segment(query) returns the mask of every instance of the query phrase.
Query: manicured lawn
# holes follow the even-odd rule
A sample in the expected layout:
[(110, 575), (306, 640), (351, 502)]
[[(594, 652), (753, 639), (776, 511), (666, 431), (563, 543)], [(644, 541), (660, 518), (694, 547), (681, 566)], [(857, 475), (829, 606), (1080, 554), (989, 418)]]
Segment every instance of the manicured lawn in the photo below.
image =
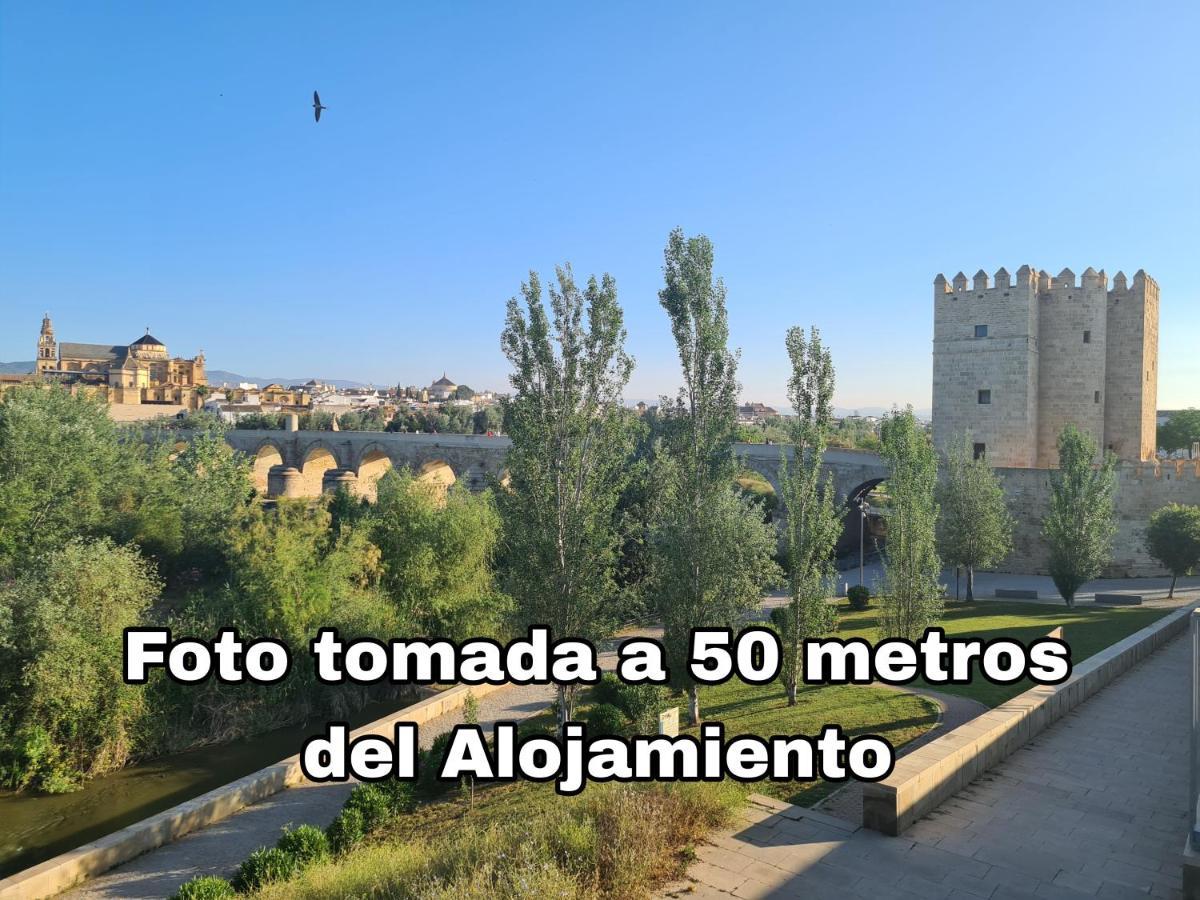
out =
[[(767, 737), (774, 735), (818, 735), (825, 724), (838, 724), (851, 736), (876, 733), (898, 748), (932, 728), (938, 719), (938, 708), (926, 699), (904, 691), (872, 686), (803, 686), (799, 692), (797, 706), (788, 708), (785, 691), (779, 683), (752, 686), (734, 678), (727, 683), (701, 689), (701, 713), (707, 720), (721, 720), (725, 725), (727, 738), (743, 734)], [(812, 782), (762, 782), (747, 786), (748, 791), (761, 793), (793, 803), (812, 806), (840, 785), (819, 780)]]
[[(1056, 605), (1014, 602), (978, 601), (972, 603), (949, 603), (941, 623), (948, 636), (984, 638), (1010, 637), (1029, 642), (1060, 625), (1064, 627), (1064, 638), (1072, 650), (1072, 662), (1076, 664), (1155, 621), (1173, 610), (1085, 606), (1072, 608)], [(992, 708), (1033, 686), (1026, 680), (1009, 686), (994, 685), (979, 677), (970, 685), (925, 685), (938, 691), (969, 697)], [(871, 641), (879, 638), (877, 608), (855, 613), (842, 604), (839, 608), (838, 637), (859, 636)]]

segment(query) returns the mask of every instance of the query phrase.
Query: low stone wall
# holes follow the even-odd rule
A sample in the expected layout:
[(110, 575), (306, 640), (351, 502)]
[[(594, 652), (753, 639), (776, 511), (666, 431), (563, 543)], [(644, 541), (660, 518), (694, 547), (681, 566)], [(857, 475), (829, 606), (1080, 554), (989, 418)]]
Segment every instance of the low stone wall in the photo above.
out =
[[(97, 840), (55, 857), (0, 881), (0, 900), (30, 900), (52, 896), (86, 879), (100, 874), (135, 857), (224, 819), (236, 812), (304, 780), (298, 754)], [(352, 737), (372, 734), (393, 737), (396, 722), (424, 723), (461, 707), (469, 692), (480, 698), (504, 686), (481, 685), (473, 686), (458, 685), (356, 729)]]
[(1184, 632), (1192, 609), (1179, 609), (1076, 665), (1070, 678), (1061, 685), (1035, 687), (897, 760), (892, 774), (882, 782), (864, 784), (862, 826), (896, 836), (1029, 741), (1033, 737), (1172, 638)]

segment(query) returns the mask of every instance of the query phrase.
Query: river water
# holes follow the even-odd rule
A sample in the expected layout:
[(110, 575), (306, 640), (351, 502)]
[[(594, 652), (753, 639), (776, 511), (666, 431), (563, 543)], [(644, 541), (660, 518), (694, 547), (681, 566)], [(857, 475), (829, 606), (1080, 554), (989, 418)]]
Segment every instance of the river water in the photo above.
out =
[[(91, 780), (79, 791), (58, 795), (0, 792), (0, 878), (10, 875), (298, 753), (305, 738), (320, 733), (325, 723), (311, 722), (272, 731), (241, 741), (162, 757)], [(414, 703), (414, 696), (369, 704), (350, 720), (354, 728)]]

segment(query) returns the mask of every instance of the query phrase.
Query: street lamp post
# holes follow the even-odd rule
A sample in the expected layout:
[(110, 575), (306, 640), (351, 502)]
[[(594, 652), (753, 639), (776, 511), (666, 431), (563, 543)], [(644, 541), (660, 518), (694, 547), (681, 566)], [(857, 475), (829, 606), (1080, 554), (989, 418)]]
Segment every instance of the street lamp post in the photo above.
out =
[(865, 568), (865, 521), (869, 508), (865, 496), (859, 498), (857, 502), (857, 507), (860, 513), (860, 586), (864, 586), (865, 582), (864, 572)]

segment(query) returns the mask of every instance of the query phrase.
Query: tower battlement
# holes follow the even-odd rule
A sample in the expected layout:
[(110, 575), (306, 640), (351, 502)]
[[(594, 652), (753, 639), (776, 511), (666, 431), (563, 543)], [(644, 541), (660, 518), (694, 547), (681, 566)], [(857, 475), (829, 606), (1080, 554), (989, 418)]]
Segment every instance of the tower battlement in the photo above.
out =
[(969, 432), (976, 450), (998, 466), (1049, 467), (1057, 464), (1057, 436), (1068, 422), (1092, 435), (1099, 447), (1110, 449), (1125, 461), (1154, 458), (1157, 379), (1158, 284), (1140, 268), (1130, 280), (1119, 270), (1110, 283), (1106, 271), (1088, 266), (1080, 275), (1065, 267), (1057, 275), (1022, 264), (1012, 276), (1003, 266), (991, 275), (981, 268), (970, 278), (961, 270), (948, 280), (941, 272), (934, 278), (934, 437), (942, 448), (957, 434)]

